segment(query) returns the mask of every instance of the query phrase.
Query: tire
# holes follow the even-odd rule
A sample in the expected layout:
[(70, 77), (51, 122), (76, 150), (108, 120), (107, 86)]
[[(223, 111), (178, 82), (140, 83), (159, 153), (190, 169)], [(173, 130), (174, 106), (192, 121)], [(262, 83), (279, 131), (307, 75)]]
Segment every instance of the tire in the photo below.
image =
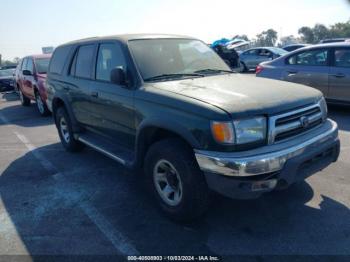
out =
[(74, 134), (72, 130), (72, 127), (70, 119), (64, 107), (61, 107), (57, 109), (55, 116), (55, 120), (59, 135), (62, 144), (65, 149), (70, 152), (77, 152), (82, 150), (83, 146), (83, 144), (74, 138)]
[(20, 88), (19, 91), (19, 95), (22, 106), (30, 106), (31, 102), (31, 100), (24, 95), (21, 90)]
[(247, 72), (247, 68), (243, 62), (240, 62), (239, 72), (242, 73)]
[[(192, 149), (187, 146), (181, 139), (171, 138), (154, 143), (146, 154), (144, 168), (147, 181), (149, 188), (153, 194), (159, 207), (169, 218), (179, 222), (186, 222), (198, 218), (204, 214), (208, 207), (209, 199), (209, 190), (204, 177), (194, 157)], [(159, 173), (162, 173), (166, 168), (169, 174), (160, 176)], [(175, 191), (169, 194), (167, 199), (164, 192), (171, 192), (171, 190)], [(161, 182), (159, 181), (158, 177), (162, 177)], [(174, 201), (170, 201), (172, 197)], [(164, 179), (166, 177), (166, 183)]]
[(45, 102), (43, 101), (41, 96), (39, 92), (35, 92), (36, 103), (37, 107), (38, 110), (40, 115), (44, 117), (45, 116), (46, 116), (50, 115), (50, 112)]

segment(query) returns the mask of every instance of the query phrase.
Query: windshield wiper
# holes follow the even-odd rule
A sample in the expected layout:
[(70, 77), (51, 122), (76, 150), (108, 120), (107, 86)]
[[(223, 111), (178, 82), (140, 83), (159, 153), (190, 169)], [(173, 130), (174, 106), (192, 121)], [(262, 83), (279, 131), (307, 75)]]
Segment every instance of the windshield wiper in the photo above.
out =
[(228, 70), (224, 70), (218, 69), (206, 68), (208, 69), (203, 69), (195, 71), (195, 73), (202, 73), (206, 74), (205, 73), (209, 74), (222, 73), (235, 73), (234, 71)]
[(204, 77), (204, 75), (196, 72), (194, 73), (180, 73), (168, 74), (164, 74), (158, 75), (144, 79), (144, 81), (152, 81), (166, 79), (178, 78), (187, 77)]

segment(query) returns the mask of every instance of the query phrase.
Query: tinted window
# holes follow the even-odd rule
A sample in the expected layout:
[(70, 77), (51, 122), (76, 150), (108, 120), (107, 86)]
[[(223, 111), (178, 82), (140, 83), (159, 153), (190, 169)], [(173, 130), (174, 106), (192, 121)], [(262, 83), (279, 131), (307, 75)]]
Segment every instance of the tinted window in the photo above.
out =
[(75, 75), (75, 76), (83, 78), (91, 78), (92, 74), (92, 66), (93, 62), (94, 50), (95, 49), (94, 45), (88, 45), (84, 46), (81, 46), (78, 51), (76, 64)]
[(249, 50), (243, 53), (245, 55), (256, 55), (258, 51), (259, 50), (255, 49), (253, 50)]
[(258, 55), (261, 56), (272, 56), (272, 54), (269, 50), (265, 49), (260, 49)]
[(47, 73), (48, 67), (50, 60), (50, 58), (37, 58), (39, 59), (35, 59), (36, 70), (38, 72), (36, 73), (43, 74)]
[(334, 54), (335, 60), (335, 66), (338, 67), (345, 67), (350, 68), (350, 49), (339, 49), (335, 50), (335, 56)]
[(288, 64), (294, 65), (313, 66), (326, 66), (327, 64), (328, 51), (325, 49), (319, 49), (315, 50), (310, 50), (299, 53), (289, 58), (288, 59)]
[(51, 73), (62, 74), (63, 69), (67, 58), (71, 49), (71, 46), (64, 46), (62, 47), (58, 47), (55, 51), (51, 60), (49, 70)]
[(126, 70), (126, 65), (123, 53), (121, 47), (117, 44), (101, 44), (99, 50), (98, 54), (98, 58), (96, 68), (96, 80), (110, 81), (110, 73), (112, 69), (116, 68), (120, 68), (124, 69), (125, 72)]

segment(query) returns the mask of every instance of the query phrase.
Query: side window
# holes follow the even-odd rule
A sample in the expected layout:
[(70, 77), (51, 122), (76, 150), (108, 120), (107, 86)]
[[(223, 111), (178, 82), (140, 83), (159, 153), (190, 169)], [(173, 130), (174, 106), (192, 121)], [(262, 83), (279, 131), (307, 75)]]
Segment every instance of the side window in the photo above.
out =
[(270, 51), (266, 49), (260, 49), (259, 52), (260, 53), (257, 55), (261, 56), (265, 56), (263, 57), (270, 56), (272, 55)]
[(75, 75), (76, 77), (85, 78), (91, 78), (92, 76), (92, 69), (95, 46), (93, 45), (84, 45), (86, 46), (81, 46), (78, 51), (76, 61)]
[(293, 56), (288, 58), (288, 64), (293, 65), (314, 66), (327, 66), (328, 53), (327, 49), (318, 49), (316, 50), (310, 50), (299, 53)]
[(334, 60), (335, 58), (334, 65), (337, 67), (343, 67), (350, 68), (350, 49), (336, 49), (334, 55)]
[(34, 73), (34, 68), (33, 59), (32, 58), (28, 58), (26, 68), (26, 70), (29, 70), (30, 72)]
[(50, 73), (61, 74), (62, 74), (63, 69), (67, 58), (71, 49), (71, 46), (61, 46), (63, 47), (58, 47), (53, 54), (51, 61), (50, 60), (49, 71)]
[(253, 49), (255, 50), (249, 50), (244, 53), (246, 55), (257, 55), (258, 51), (259, 50)]
[(121, 48), (118, 44), (114, 43), (115, 44), (109, 43), (111, 44), (101, 44), (99, 48), (97, 61), (96, 68), (96, 79), (99, 80), (106, 81), (110, 81), (110, 73), (112, 69), (116, 68), (120, 68), (126, 71), (126, 64), (123, 52)]
[(27, 63), (28, 59), (26, 58), (23, 59), (21, 70), (22, 70), (22, 71), (27, 69)]

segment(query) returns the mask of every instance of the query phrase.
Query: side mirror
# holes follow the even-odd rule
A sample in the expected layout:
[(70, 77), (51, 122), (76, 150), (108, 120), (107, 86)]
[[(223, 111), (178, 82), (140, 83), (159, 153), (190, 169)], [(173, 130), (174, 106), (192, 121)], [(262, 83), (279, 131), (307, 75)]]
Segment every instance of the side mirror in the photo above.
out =
[(110, 77), (111, 83), (118, 85), (126, 85), (126, 79), (124, 70), (120, 68), (115, 68), (111, 70)]
[(24, 70), (23, 69), (22, 74), (26, 76), (31, 76), (32, 74), (32, 72), (28, 70)]

